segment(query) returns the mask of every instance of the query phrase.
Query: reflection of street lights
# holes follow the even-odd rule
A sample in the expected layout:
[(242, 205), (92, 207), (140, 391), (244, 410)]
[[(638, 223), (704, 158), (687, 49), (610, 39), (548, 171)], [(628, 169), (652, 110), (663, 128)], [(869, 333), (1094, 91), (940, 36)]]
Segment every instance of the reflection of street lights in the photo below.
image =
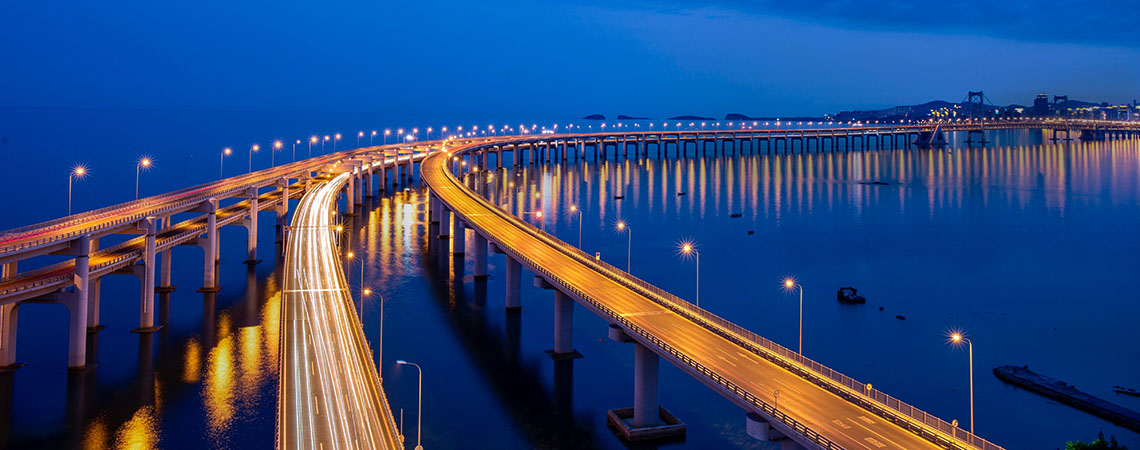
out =
[(953, 332), (950, 337), (951, 342), (954, 344), (959, 344), (963, 341), (967, 343), (969, 359), (969, 383), (970, 423), (970, 431), (972, 435), (974, 432), (974, 410), (973, 387), (973, 372), (972, 341), (964, 336), (961, 332)]
[(139, 197), (139, 176), (141, 170), (147, 170), (151, 167), (152, 161), (149, 157), (144, 156), (139, 159), (136, 165), (136, 174), (135, 199), (137, 200)]
[(694, 244), (690, 242), (686, 242), (681, 244), (681, 251), (683, 256), (693, 255), (696, 262), (696, 292), (695, 303), (699, 308), (699, 253), (696, 249)]
[(422, 418), (422, 370), (418, 364), (409, 362), (402, 360), (396, 360), (397, 364), (402, 365), (410, 365), (416, 367), (419, 377), (418, 401), (417, 414), (417, 444), (414, 450), (422, 450), (423, 448), (421, 444)]
[(789, 290), (793, 289), (798, 289), (799, 293), (799, 343), (798, 352), (801, 356), (802, 354), (803, 316), (803, 290), (802, 285), (798, 283), (792, 278), (787, 278), (784, 282), (785, 288)]
[(68, 215), (71, 216), (72, 204), (72, 183), (74, 179), (79, 178), (83, 178), (87, 173), (87, 169), (81, 165), (76, 165), (73, 169), (69, 174), (68, 193)]
[(572, 213), (576, 212), (578, 216), (579, 231), (578, 236), (578, 248), (581, 249), (582, 243), (582, 210), (575, 205), (571, 205), (569, 209)]
[(221, 154), (220, 159), (220, 166), (219, 177), (220, 179), (224, 177), (224, 158), (229, 156), (232, 154), (232, 150), (230, 147), (226, 147)]
[(627, 233), (628, 237), (627, 248), (627, 268), (626, 272), (629, 273), (631, 265), (631, 247), (632, 237), (631, 228), (623, 221), (619, 221), (616, 225), (618, 231), (621, 232), (623, 231)]

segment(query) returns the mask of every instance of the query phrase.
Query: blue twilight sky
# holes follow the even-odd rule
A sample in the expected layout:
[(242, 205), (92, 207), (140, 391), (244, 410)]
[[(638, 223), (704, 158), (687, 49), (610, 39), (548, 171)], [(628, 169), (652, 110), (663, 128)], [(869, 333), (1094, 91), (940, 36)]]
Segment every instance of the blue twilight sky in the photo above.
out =
[(1140, 26), (1140, 4), (1135, 2), (972, 0), (950, 2), (849, 0), (815, 1), (671, 0), (502, 2), (250, 1), (153, 2), (155, 1), (66, 1), (58, 2), (8, 1), (0, 6), (0, 108), (136, 108), (292, 112), (394, 112), (418, 120), (446, 121), (504, 117), (565, 118), (591, 113), (649, 115), (745, 113), (759, 115), (818, 114), (837, 110), (913, 103), (932, 99), (961, 100), (967, 90), (984, 90), (995, 103), (1027, 103), (1040, 90), (1090, 101), (1126, 102), (1140, 97)]

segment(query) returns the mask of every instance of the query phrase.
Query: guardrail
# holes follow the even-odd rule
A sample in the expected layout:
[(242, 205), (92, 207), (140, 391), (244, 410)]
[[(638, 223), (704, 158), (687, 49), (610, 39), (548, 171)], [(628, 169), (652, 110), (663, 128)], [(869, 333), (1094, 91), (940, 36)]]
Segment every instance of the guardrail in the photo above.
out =
[[(627, 273), (547, 234), (541, 230), (492, 204), (481, 196), (471, 191), (471, 197), (536, 238), (585, 265), (592, 266), (612, 280), (642, 292), (659, 304), (746, 348), (750, 348), (757, 354), (883, 417), (887, 418), (936, 443), (963, 449), (961, 442), (982, 450), (1005, 450), (999, 446), (959, 428), (937, 417), (874, 389), (866, 389), (867, 385), (771, 341)], [(444, 170), (447, 179), (455, 186), (467, 189), (449, 170)], [(483, 148), (477, 145), (460, 150), (467, 151)]]

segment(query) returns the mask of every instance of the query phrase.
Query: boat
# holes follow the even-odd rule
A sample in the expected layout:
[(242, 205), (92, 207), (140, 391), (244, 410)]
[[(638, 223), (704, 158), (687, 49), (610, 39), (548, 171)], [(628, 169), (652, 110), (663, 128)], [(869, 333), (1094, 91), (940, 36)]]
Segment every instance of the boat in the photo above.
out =
[(615, 195), (614, 194), (613, 199), (624, 199), (624, 195)]
[(857, 289), (853, 287), (840, 287), (837, 292), (837, 300), (844, 303), (855, 304), (859, 304), (866, 303), (866, 299), (864, 297), (857, 294)]
[(1136, 396), (1140, 396), (1140, 391), (1133, 388), (1116, 385), (1112, 389), (1114, 392), (1124, 394)]
[(742, 213), (732, 213), (731, 215), (730, 213), (730, 218), (738, 218), (742, 217)]

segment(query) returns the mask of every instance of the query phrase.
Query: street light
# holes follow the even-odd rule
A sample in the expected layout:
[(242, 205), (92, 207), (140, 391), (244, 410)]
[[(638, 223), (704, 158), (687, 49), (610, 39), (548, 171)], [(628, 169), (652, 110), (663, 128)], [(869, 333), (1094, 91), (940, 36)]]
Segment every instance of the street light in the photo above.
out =
[(68, 195), (68, 215), (71, 216), (72, 204), (72, 183), (74, 179), (78, 178), (82, 179), (87, 173), (87, 169), (81, 165), (77, 165), (69, 172)]
[(966, 342), (968, 348), (969, 366), (969, 392), (970, 414), (970, 431), (972, 435), (974, 432), (974, 406), (973, 383), (973, 369), (972, 346), (972, 341), (964, 336), (961, 332), (953, 332), (950, 336), (951, 344), (960, 345), (962, 341)]
[(221, 154), (220, 159), (220, 164), (219, 177), (220, 179), (224, 177), (224, 158), (229, 156), (232, 154), (232, 150), (230, 147), (226, 147)]
[(582, 245), (582, 210), (575, 205), (571, 205), (569, 208), (572, 213), (576, 212), (578, 217), (579, 228), (578, 239), (578, 248), (581, 249)]
[(301, 143), (301, 139), (297, 139), (295, 143), (292, 146), (292, 151), (291, 162), (295, 162), (296, 160), (296, 154), (295, 156), (296, 150), (296, 145)]
[(699, 308), (699, 253), (696, 249), (694, 244), (690, 242), (683, 242), (680, 249), (683, 256), (691, 255), (695, 258), (696, 266), (696, 290), (695, 303)]
[(616, 225), (618, 231), (621, 232), (623, 231), (627, 233), (628, 237), (627, 248), (627, 268), (626, 272), (630, 274), (631, 260), (631, 247), (632, 237), (631, 228), (623, 221), (619, 221)]
[(791, 290), (792, 289), (798, 289), (799, 293), (799, 342), (798, 353), (802, 356), (803, 317), (803, 290), (802, 285), (792, 278), (786, 278), (784, 282), (785, 289)]
[(253, 144), (250, 149), (249, 154), (249, 160), (248, 173), (252, 173), (252, 154), (260, 150), (260, 148), (259, 144)]
[(318, 142), (318, 138), (316, 135), (312, 135), (309, 140), (308, 151), (308, 157), (311, 158), (312, 145)]
[(273, 144), (273, 148), (271, 152), (271, 167), (275, 167), (275, 153), (279, 151), (283, 148), (283, 142), (279, 140), (275, 140)]
[(141, 170), (147, 170), (151, 167), (152, 161), (149, 157), (144, 156), (139, 159), (136, 165), (136, 174), (135, 199), (137, 200), (139, 197), (139, 176)]
[(418, 401), (417, 414), (417, 444), (414, 450), (422, 450), (423, 448), (421, 444), (422, 414), (422, 370), (418, 364), (409, 362), (402, 360), (398, 360), (395, 362), (399, 365), (410, 365), (416, 367), (419, 377)]
[(357, 136), (357, 140), (356, 145), (358, 148), (360, 145), (360, 140), (364, 135), (364, 131), (359, 131)]
[(335, 154), (336, 150), (336, 147), (337, 143), (342, 137), (343, 136), (339, 133), (335, 133), (334, 137), (333, 146), (333, 151)]
[(379, 133), (375, 130), (373, 130), (372, 132), (371, 130), (369, 145), (372, 146), (373, 146), (373, 141), (375, 137)]
[(325, 155), (325, 144), (332, 138), (328, 135), (325, 135), (321, 143), (321, 153)]
[(388, 136), (390, 135), (390, 131), (389, 129), (385, 129), (384, 132), (384, 142), (385, 146), (387, 144)]

